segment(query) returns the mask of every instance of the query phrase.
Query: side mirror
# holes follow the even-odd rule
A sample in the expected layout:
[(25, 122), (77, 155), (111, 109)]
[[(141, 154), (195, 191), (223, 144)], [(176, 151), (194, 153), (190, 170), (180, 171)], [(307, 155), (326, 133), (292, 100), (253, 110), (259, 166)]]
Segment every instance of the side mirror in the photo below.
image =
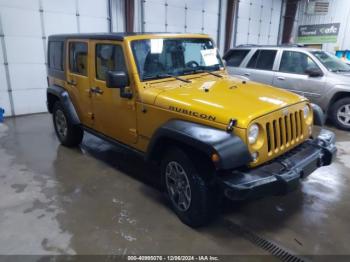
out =
[(305, 70), (305, 72), (308, 76), (313, 77), (319, 77), (323, 76), (323, 72), (318, 68), (309, 68)]
[(106, 84), (108, 88), (124, 88), (129, 85), (129, 81), (128, 76), (125, 71), (108, 71), (107, 73), (106, 80)]
[(129, 100), (132, 96), (133, 95), (129, 92), (126, 92), (125, 88), (129, 86), (129, 78), (126, 72), (122, 71), (108, 71), (106, 77), (106, 86), (109, 88), (119, 88), (120, 90), (120, 96), (124, 98), (129, 98)]

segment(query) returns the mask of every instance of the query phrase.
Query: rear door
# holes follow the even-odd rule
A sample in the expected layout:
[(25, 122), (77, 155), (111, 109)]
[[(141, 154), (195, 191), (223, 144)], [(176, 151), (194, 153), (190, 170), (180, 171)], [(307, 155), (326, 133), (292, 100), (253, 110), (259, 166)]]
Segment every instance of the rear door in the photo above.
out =
[(88, 127), (92, 127), (93, 125), (92, 103), (89, 92), (90, 85), (89, 74), (89, 58), (88, 60), (89, 52), (89, 42), (86, 40), (82, 40), (68, 40), (67, 45), (67, 58), (66, 60), (68, 64), (67, 68), (67, 80), (66, 87), (71, 97), (73, 103), (76, 109), (79, 116), (81, 122)]
[[(107, 136), (126, 144), (132, 144), (137, 141), (136, 122), (136, 118), (135, 91), (132, 98), (124, 98), (120, 96), (120, 88), (108, 88), (106, 85), (106, 75), (108, 71), (122, 71), (129, 72), (128, 67), (123, 46), (121, 42), (111, 41), (100, 41), (96, 40), (91, 42), (92, 48), (93, 63), (91, 67), (91, 78), (90, 91), (93, 103), (94, 115), (94, 129)], [(129, 90), (135, 90), (131, 80)]]
[(274, 73), (273, 69), (275, 64), (275, 59), (277, 54), (277, 50), (273, 49), (257, 49), (255, 52), (243, 67), (244, 71), (242, 75), (249, 78), (250, 80), (267, 84), (271, 85), (274, 77)]
[(273, 84), (278, 87), (286, 89), (293, 92), (297, 93), (306, 97), (315, 103), (319, 102), (325, 90), (325, 76), (311, 77), (304, 72), (308, 69), (317, 68), (321, 70), (315, 61), (306, 53), (300, 51), (284, 50), (280, 59), (278, 68), (279, 68), (274, 77)]

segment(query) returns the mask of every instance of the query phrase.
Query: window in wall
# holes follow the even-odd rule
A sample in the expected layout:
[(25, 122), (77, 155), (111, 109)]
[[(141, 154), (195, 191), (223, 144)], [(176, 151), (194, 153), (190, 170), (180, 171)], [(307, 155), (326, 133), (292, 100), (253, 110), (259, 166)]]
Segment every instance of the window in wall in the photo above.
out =
[(282, 57), (279, 71), (282, 72), (298, 74), (305, 74), (306, 69), (309, 69), (318, 68), (317, 64), (306, 54), (300, 52), (292, 51), (284, 51)]
[(52, 69), (62, 71), (63, 71), (63, 41), (50, 41), (49, 44), (49, 62), (48, 60), (49, 68)]
[(226, 65), (229, 66), (236, 67), (240, 66), (240, 65), (244, 59), (250, 51), (249, 49), (244, 49), (246, 50), (233, 50), (229, 51), (229, 52), (224, 58), (226, 61)]
[(109, 71), (126, 71), (126, 66), (123, 52), (122, 47), (118, 45), (104, 44), (97, 44), (96, 47), (96, 78), (100, 80), (106, 80), (106, 73)]
[(265, 70), (272, 70), (277, 50), (257, 50), (253, 56), (250, 60), (247, 66), (249, 68)]
[(69, 45), (69, 56), (70, 72), (82, 75), (87, 76), (88, 64), (88, 47), (87, 43), (79, 42), (71, 42)]

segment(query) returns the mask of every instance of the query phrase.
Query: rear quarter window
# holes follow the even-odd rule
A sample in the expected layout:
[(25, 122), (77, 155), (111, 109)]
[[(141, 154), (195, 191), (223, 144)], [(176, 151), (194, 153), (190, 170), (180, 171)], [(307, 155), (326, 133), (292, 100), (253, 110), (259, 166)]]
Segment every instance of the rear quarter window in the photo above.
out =
[(226, 62), (226, 65), (229, 66), (236, 67), (240, 66), (240, 65), (244, 59), (250, 51), (249, 49), (245, 49), (243, 50), (232, 50), (227, 53), (224, 58)]
[(63, 71), (63, 56), (64, 42), (62, 41), (50, 41), (48, 50), (49, 50), (48, 62), (48, 66), (49, 68), (54, 70)]

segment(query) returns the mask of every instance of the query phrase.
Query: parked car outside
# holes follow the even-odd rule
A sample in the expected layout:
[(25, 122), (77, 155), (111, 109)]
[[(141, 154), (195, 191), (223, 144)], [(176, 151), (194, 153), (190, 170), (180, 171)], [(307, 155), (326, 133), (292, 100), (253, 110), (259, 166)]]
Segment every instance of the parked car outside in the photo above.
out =
[(246, 45), (231, 49), (224, 56), (228, 71), (232, 75), (239, 75), (247, 77), (251, 80), (271, 85), (297, 93), (306, 97), (312, 102), (319, 105), (336, 127), (345, 130), (350, 130), (350, 66), (335, 56), (327, 52), (321, 50), (292, 46), (250, 46)]

